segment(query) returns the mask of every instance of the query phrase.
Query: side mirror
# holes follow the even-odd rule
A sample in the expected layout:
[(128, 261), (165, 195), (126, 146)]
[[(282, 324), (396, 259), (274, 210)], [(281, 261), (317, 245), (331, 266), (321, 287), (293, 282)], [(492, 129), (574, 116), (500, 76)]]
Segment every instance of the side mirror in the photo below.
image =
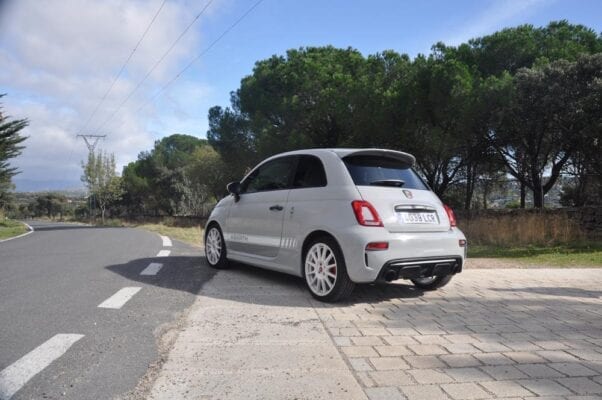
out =
[(239, 201), (240, 197), (240, 191), (241, 187), (240, 182), (230, 182), (226, 187), (228, 192), (234, 196), (236, 202)]

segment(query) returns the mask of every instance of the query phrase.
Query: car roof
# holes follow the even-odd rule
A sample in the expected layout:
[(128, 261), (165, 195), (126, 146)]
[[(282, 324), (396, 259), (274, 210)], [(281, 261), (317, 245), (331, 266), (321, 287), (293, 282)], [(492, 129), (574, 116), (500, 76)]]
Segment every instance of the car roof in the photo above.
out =
[(311, 149), (305, 149), (292, 151), (279, 154), (272, 156), (271, 158), (288, 155), (318, 155), (323, 154), (326, 152), (333, 153), (342, 158), (352, 155), (357, 156), (378, 156), (396, 159), (411, 166), (415, 164), (415, 157), (408, 153), (393, 150), (372, 148), (315, 148)]

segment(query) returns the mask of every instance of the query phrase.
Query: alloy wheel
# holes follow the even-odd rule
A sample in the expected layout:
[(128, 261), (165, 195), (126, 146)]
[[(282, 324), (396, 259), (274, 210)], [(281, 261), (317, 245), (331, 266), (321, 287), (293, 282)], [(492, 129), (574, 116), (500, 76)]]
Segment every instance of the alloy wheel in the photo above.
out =
[(323, 243), (315, 243), (309, 250), (305, 258), (305, 278), (310, 289), (318, 296), (327, 296), (333, 289), (337, 280), (337, 264), (335, 254), (329, 246)]
[(219, 261), (221, 256), (222, 250), (222, 241), (220, 232), (217, 228), (213, 227), (209, 231), (207, 235), (206, 242), (206, 257), (208, 261), (211, 265), (216, 265)]

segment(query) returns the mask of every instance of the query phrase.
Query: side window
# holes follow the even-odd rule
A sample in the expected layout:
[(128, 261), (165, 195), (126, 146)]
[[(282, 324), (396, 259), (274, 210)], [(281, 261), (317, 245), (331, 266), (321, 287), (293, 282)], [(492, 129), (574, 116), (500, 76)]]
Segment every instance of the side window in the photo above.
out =
[(282, 157), (268, 162), (257, 169), (242, 183), (242, 193), (252, 193), (264, 191), (280, 190), (290, 188), (290, 176), (294, 166), (295, 158), (293, 157)]
[(326, 186), (327, 183), (325, 171), (322, 162), (318, 157), (309, 155), (301, 155), (299, 159), (293, 183), (293, 188), (300, 188), (321, 187)]

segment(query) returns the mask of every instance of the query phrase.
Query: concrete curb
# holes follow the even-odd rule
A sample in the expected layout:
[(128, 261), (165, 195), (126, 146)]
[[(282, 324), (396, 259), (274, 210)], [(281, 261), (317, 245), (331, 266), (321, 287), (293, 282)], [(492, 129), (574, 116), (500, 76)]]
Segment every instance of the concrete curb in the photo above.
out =
[(34, 228), (32, 227), (28, 224), (24, 222), (20, 221), (19, 222), (23, 224), (27, 227), (29, 231), (23, 234), (13, 237), (5, 239), (0, 240), (0, 243), (27, 236), (28, 235), (34, 232)]

